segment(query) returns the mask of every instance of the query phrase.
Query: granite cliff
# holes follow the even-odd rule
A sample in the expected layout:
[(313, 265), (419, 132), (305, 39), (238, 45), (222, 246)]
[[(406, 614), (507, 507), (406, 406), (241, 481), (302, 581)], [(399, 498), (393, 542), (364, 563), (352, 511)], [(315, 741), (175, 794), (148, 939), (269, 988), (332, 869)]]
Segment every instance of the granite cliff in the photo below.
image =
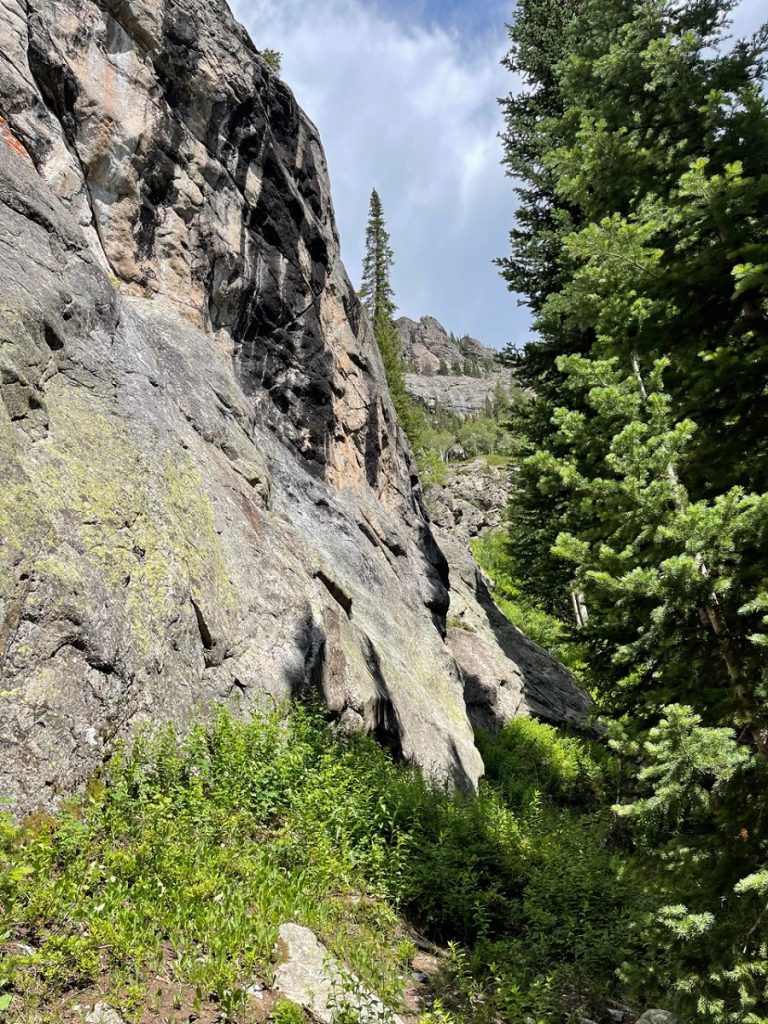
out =
[(483, 618), (505, 668), (482, 680), (445, 642), (449, 597), (449, 566), (430, 529), (412, 456), (397, 425), (370, 327), (341, 263), (325, 162), (317, 131), (220, 0), (0, 0), (0, 789), (20, 809), (50, 802), (79, 785), (99, 766), (115, 741), (143, 723), (172, 719), (182, 726), (217, 703), (231, 703), (247, 714), (301, 692), (317, 691), (342, 727), (368, 730), (435, 777), (472, 787), (482, 771), (465, 700), (475, 720), (498, 724), (509, 711), (497, 694), (514, 678), (516, 714), (542, 698), (554, 719), (581, 717), (588, 703), (549, 655), (515, 660), (515, 643), (495, 633), (479, 580), (466, 568), (465, 613)]
[(409, 393), (431, 412), (441, 409), (464, 419), (485, 413), (493, 404), (500, 390), (507, 395), (512, 384), (512, 373), (496, 361), (497, 351), (470, 337), (458, 338), (450, 334), (434, 317), (424, 316), (417, 322), (404, 316), (396, 321), (406, 371), (406, 387)]

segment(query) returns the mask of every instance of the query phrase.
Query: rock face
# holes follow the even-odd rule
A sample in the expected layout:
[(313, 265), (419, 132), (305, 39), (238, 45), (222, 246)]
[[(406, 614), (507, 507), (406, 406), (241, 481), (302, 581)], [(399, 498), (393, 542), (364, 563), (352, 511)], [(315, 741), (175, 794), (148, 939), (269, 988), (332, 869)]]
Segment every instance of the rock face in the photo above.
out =
[(406, 390), (431, 412), (443, 410), (465, 419), (487, 412), (492, 406), (498, 390), (499, 380), (497, 376), (482, 378), (459, 376), (428, 376), (406, 373), (405, 378)]
[(467, 462), (453, 462), (446, 465), (444, 482), (429, 487), (426, 496), (432, 522), (436, 526), (451, 533), (466, 544), (471, 540), (499, 527), (502, 521), (503, 512), (509, 498), (508, 471), (507, 467), (490, 465), (486, 458), (481, 456)]
[(484, 376), (494, 370), (496, 351), (469, 337), (457, 339), (449, 334), (435, 318), (426, 315), (417, 322), (403, 316), (396, 321), (404, 363), (415, 373), (428, 376), (439, 374), (442, 362), (444, 368), (461, 376), (467, 363), (474, 364), (475, 372)]
[(503, 614), (493, 600), (487, 580), (467, 549), (464, 538), (452, 531), (436, 529), (436, 536), (449, 562), (451, 584), (447, 642), (461, 673), (468, 712), (474, 728), (495, 732), (511, 719), (522, 716), (532, 716), (548, 722), (584, 730), (591, 710), (591, 699), (581, 690), (572, 674), (566, 668), (514, 626)]
[(464, 419), (484, 413), (492, 406), (501, 388), (507, 396), (512, 380), (511, 372), (497, 365), (495, 351), (473, 338), (454, 339), (433, 317), (423, 317), (418, 323), (403, 316), (396, 321), (403, 357), (407, 370), (405, 381), (408, 392), (429, 410), (433, 412), (439, 408)]
[(0, 713), (0, 795), (10, 794), (16, 810), (50, 803), (82, 783), (107, 755), (113, 742), (142, 724), (172, 719), (182, 727), (218, 702), (247, 713), (310, 689), (319, 692), (345, 728), (369, 730), (434, 776), (472, 787), (482, 771), (464, 701), (465, 683), (444, 640), (449, 570), (427, 524), (411, 454), (397, 426), (372, 333), (341, 264), (323, 152), (315, 129), (220, 0), (0, 0)]

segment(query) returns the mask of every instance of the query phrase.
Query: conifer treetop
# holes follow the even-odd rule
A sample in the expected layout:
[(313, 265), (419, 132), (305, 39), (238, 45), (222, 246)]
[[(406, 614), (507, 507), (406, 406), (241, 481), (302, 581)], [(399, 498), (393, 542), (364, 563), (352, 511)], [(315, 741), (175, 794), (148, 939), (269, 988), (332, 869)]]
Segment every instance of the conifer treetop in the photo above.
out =
[(373, 322), (390, 320), (395, 312), (394, 294), (390, 281), (390, 272), (394, 261), (389, 234), (386, 229), (381, 201), (377, 191), (374, 187), (371, 193), (367, 226), (365, 252), (360, 296)]

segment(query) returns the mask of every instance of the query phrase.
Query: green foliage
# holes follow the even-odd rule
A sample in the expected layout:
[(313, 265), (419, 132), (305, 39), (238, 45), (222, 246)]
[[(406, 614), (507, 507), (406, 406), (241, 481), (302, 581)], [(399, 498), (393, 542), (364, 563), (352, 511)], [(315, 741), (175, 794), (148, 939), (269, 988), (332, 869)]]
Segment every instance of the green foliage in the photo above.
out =
[(381, 357), (390, 395), (399, 422), (414, 449), (418, 447), (423, 415), (405, 389), (405, 368), (403, 363), (398, 332), (393, 319), (396, 307), (390, 277), (394, 257), (385, 223), (381, 201), (375, 188), (371, 193), (367, 227), (360, 296), (368, 312)]
[[(521, 1024), (529, 1012), (552, 1024), (563, 1019), (564, 1006), (586, 1010), (600, 994), (615, 988), (614, 972), (627, 956), (628, 919), (635, 891), (620, 880), (621, 860), (612, 848), (610, 818), (596, 803), (615, 771), (605, 753), (532, 722), (515, 722), (502, 735), (481, 740), (490, 771), (478, 797), (454, 795), (428, 785), (414, 770), (396, 766), (372, 739), (334, 737), (314, 714), (299, 709), (244, 724), (221, 712), (213, 725), (179, 741), (169, 729), (152, 742), (141, 739), (113, 761), (103, 783), (55, 817), (41, 816), (18, 827), (5, 819), (0, 838), (0, 890), (5, 938), (30, 945), (22, 951), (10, 942), (0, 963), (0, 995), (16, 992), (30, 1010), (36, 1007), (54, 1020), (92, 984), (126, 1013), (139, 1015), (158, 973), (197, 994), (198, 1003), (213, 998), (233, 1021), (244, 1020), (245, 988), (254, 976), (268, 977), (279, 923), (295, 919), (312, 927), (363, 982), (397, 1009), (403, 965), (414, 949), (402, 936), (397, 914), (405, 915), (434, 939), (456, 943), (446, 980), (453, 1019), (480, 1024), (498, 1018)], [(285, 1002), (274, 1009), (273, 1019), (284, 1024), (300, 1020), (300, 1011)]]
[(508, 168), (521, 177), (521, 212), (503, 270), (511, 286), (527, 290), (541, 340), (510, 359), (536, 398), (513, 412), (520, 464), (509, 514), (509, 573), (549, 612), (563, 619), (567, 594), (576, 594), (589, 613), (578, 634), (602, 708), (617, 717), (617, 745), (634, 774), (618, 813), (636, 849), (627, 875), (645, 876), (652, 909), (633, 926), (642, 955), (625, 968), (624, 977), (641, 997), (660, 1001), (705, 1024), (765, 1019), (768, 917), (760, 890), (767, 857), (768, 668), (765, 660), (768, 577), (768, 462), (765, 381), (768, 371), (768, 174), (768, 105), (765, 92), (767, 31), (730, 49), (724, 36), (734, 0), (703, 0), (694, 4), (593, 0), (559, 4), (522, 2), (511, 32), (510, 68), (525, 75), (526, 89), (506, 101)]
[(763, 759), (747, 750), (732, 729), (706, 726), (690, 706), (671, 705), (637, 750), (633, 741), (619, 734), (612, 744), (619, 750), (642, 757), (635, 797), (616, 806), (617, 813), (631, 825), (638, 850), (628, 869), (635, 878), (652, 879), (654, 911), (634, 925), (647, 952), (643, 962), (626, 965), (621, 972), (629, 988), (643, 994), (662, 992), (700, 1021), (761, 1022), (768, 1002), (768, 913), (766, 909), (768, 848), (761, 822), (761, 799), (768, 777)]
[(462, 450), (465, 458), (471, 459), (481, 455), (497, 459), (500, 464), (506, 464), (510, 447), (510, 438), (504, 422), (506, 415), (508, 399), (505, 395), (499, 397), (488, 412), (472, 417), (462, 418), (439, 407), (431, 413), (413, 404), (412, 415), (417, 421), (414, 429), (409, 436), (418, 460), (420, 474), (425, 485), (443, 482), (445, 474), (444, 468), (451, 460), (451, 450), (458, 447)]
[(282, 53), (273, 49), (266, 48), (260, 51), (260, 56), (275, 75), (280, 75), (282, 60)]
[(271, 1019), (274, 1024), (305, 1024), (306, 1017), (303, 1011), (299, 1006), (287, 999), (282, 999), (274, 1007), (271, 1014)]

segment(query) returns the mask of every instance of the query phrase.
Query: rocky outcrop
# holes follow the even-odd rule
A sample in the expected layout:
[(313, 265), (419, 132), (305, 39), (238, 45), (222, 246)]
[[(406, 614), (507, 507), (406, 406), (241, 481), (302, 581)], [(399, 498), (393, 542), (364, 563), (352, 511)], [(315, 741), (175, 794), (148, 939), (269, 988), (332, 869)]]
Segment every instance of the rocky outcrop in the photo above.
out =
[(431, 412), (441, 409), (464, 419), (488, 412), (501, 395), (508, 400), (512, 381), (511, 372), (498, 364), (496, 351), (469, 337), (458, 339), (448, 333), (438, 321), (431, 317), (422, 317), (418, 323), (404, 316), (396, 321), (403, 358), (407, 371), (405, 381), (407, 391)]
[(590, 731), (591, 700), (566, 668), (513, 625), (503, 614), (493, 600), (488, 581), (469, 552), (463, 537), (438, 528), (435, 533), (449, 562), (451, 584), (447, 642), (461, 673), (468, 712), (474, 728), (495, 733), (514, 717), (531, 716), (558, 725), (567, 725), (579, 731)]
[(318, 691), (343, 727), (368, 730), (435, 777), (471, 788), (482, 771), (462, 693), (466, 685), (444, 640), (449, 570), (426, 520), (412, 458), (395, 420), (375, 342), (340, 260), (323, 151), (314, 127), (220, 0), (0, 0), (0, 791), (19, 809), (48, 803), (83, 783), (119, 740), (143, 723), (187, 723), (221, 702), (248, 714), (302, 692)]
[(426, 498), (433, 525), (450, 532), (466, 545), (474, 539), (501, 526), (504, 509), (509, 499), (509, 469), (505, 466), (491, 465), (485, 457), (480, 456), (465, 462), (450, 462), (445, 467), (444, 479), (428, 488)]
[(214, 702), (231, 702), (247, 713), (308, 688), (318, 689), (346, 727), (368, 729), (434, 774), (471, 786), (481, 771), (455, 667), (441, 635), (447, 604), (447, 568), (426, 524), (410, 455), (395, 422), (375, 344), (340, 261), (323, 153), (315, 130), (286, 87), (268, 70), (221, 0), (3, 0), (0, 105), (12, 145), (0, 142), (0, 474), (1, 478), (0, 661), (2, 665), (0, 787), (23, 807), (47, 801), (79, 784), (101, 761), (113, 741), (142, 723), (172, 718), (182, 725)]
[(508, 398), (508, 380), (501, 380), (498, 374), (486, 378), (444, 375), (428, 376), (406, 373), (405, 378), (406, 391), (431, 412), (443, 410), (464, 419), (483, 414), (491, 410), (499, 394), (499, 385), (503, 388), (504, 399)]
[(433, 317), (424, 316), (417, 322), (407, 317), (399, 317), (396, 322), (403, 359), (407, 367), (417, 374), (429, 376), (441, 373), (441, 363), (445, 370), (461, 375), (468, 364), (479, 375), (486, 376), (496, 368), (496, 351), (483, 345), (479, 340), (466, 336), (460, 339), (452, 335)]

